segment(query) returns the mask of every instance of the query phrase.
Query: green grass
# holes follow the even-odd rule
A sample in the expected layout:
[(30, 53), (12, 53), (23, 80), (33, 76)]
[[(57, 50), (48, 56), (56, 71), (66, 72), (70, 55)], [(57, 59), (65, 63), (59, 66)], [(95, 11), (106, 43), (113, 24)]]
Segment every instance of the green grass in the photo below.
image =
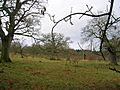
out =
[[(108, 69), (109, 67), (108, 63), (107, 62), (89, 61), (80, 61), (78, 65), (66, 65), (65, 62), (61, 61), (52, 61), (41, 58), (23, 58), (23, 59), (16, 57), (13, 58), (13, 63), (5, 64), (0, 64), (0, 90), (120, 90), (120, 73), (117, 73)], [(120, 70), (120, 66), (116, 66), (116, 68)]]

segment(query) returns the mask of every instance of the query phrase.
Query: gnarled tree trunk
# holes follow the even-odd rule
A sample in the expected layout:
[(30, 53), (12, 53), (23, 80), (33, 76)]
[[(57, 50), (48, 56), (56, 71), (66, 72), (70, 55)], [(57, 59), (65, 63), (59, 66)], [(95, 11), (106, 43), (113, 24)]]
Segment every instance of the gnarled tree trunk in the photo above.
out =
[(6, 36), (0, 40), (2, 40), (2, 46), (1, 53), (1, 57), (0, 62), (11, 62), (11, 60), (9, 54), (10, 47), (12, 39), (13, 38), (11, 38), (7, 36)]
[[(111, 63), (115, 65), (118, 65), (117, 60), (116, 51), (111, 49), (112, 48), (108, 48), (108, 49), (110, 56)], [(114, 49), (114, 48), (113, 47), (113, 49)]]
[(111, 53), (110, 54), (111, 63), (115, 65), (118, 65), (116, 55), (117, 54)]

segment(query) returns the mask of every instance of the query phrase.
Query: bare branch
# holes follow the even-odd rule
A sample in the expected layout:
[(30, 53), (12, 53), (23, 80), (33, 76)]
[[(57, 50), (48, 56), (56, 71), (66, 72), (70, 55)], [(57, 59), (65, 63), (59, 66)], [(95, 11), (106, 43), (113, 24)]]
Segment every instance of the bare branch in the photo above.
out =
[(13, 33), (16, 35), (24, 36), (32, 38), (36, 40), (40, 40), (40, 39), (35, 37), (31, 34), (32, 35), (21, 33)]
[(93, 15), (84, 13), (73, 13), (71, 14), (70, 14), (63, 18), (57, 21), (53, 27), (52, 28), (51, 33), (53, 33), (54, 29), (57, 25), (59, 23), (69, 17), (77, 15), (83, 15), (93, 17), (99, 17), (107, 15), (109, 15), (109, 13), (105, 13), (97, 15)]
[(89, 12), (93, 15), (94, 15), (92, 11), (91, 11), (93, 7), (91, 5), (90, 9), (88, 5), (86, 5), (88, 9), (88, 13)]
[(103, 32), (103, 34), (100, 45), (100, 51), (103, 57), (102, 51), (102, 48), (104, 40), (106, 40), (110, 46), (108, 39), (106, 37), (106, 32), (108, 28), (109, 23), (112, 13), (113, 6), (114, 2), (114, 0), (111, 0), (111, 4), (110, 9), (108, 13), (108, 17), (107, 22), (105, 26), (105, 28)]
[(116, 67), (113, 68), (109, 67), (109, 69), (118, 73), (120, 73), (120, 71), (115, 68)]
[[(91, 11), (93, 7), (89, 8), (88, 9), (88, 10), (84, 12), (85, 13), (81, 15), (82, 16), (78, 19), (80, 19), (85, 15), (84, 14), (86, 14), (88, 12), (90, 12), (92, 16), (93, 15), (94, 15)], [(86, 5), (87, 7), (89, 6), (87, 5)]]

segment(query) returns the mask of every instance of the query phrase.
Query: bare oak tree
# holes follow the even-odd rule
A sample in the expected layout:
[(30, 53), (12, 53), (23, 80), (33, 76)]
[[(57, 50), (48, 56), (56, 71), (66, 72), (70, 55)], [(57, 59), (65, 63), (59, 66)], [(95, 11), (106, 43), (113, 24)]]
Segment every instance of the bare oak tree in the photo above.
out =
[[(106, 50), (110, 55), (111, 58), (110, 59), (112, 64), (118, 65), (117, 64), (117, 52), (120, 52), (120, 51), (117, 50), (117, 48), (119, 48), (120, 37), (119, 34), (120, 30), (119, 29), (119, 23), (120, 19), (119, 17), (115, 19), (113, 19), (112, 16), (109, 24), (104, 38), (104, 42), (102, 47), (102, 51), (103, 49), (105, 53)], [(102, 41), (103, 33), (106, 23), (107, 19), (107, 16), (103, 16), (103, 17), (94, 18), (88, 22), (88, 23), (83, 29), (82, 33), (84, 37), (84, 39), (89, 40), (87, 41), (94, 40), (94, 42), (98, 42), (98, 46), (100, 46), (100, 42)]]
[[(107, 20), (106, 21), (105, 26), (102, 33), (100, 45), (100, 51), (103, 57), (104, 57), (102, 50), (103, 47), (102, 47), (105, 40), (107, 30), (109, 26), (110, 20), (110, 19), (112, 16), (113, 7), (114, 3), (114, 0), (110, 0), (109, 3), (110, 1), (110, 8), (109, 8), (107, 13), (97, 14), (95, 14), (91, 11), (93, 7), (90, 7), (87, 5), (88, 10), (84, 11), (86, 12), (80, 13), (82, 12), (72, 13), (57, 21), (56, 22), (53, 16), (53, 22), (55, 23), (51, 31), (52, 36), (53, 36), (54, 28), (62, 21), (68, 22), (69, 21), (72, 26), (73, 24), (71, 19), (73, 17), (71, 16), (80, 15), (80, 19), (79, 17), (80, 20), (83, 16), (96, 17), (98, 17), (107, 16)], [(52, 37), (53, 42), (54, 41), (54, 37)]]
[(37, 35), (37, 31), (40, 29), (36, 29), (36, 26), (40, 26), (40, 18), (45, 14), (43, 13), (47, 10), (46, 9), (44, 6), (45, 2), (42, 0), (0, 0), (0, 36), (2, 43), (1, 57), (0, 62), (11, 62), (11, 60), (9, 56), (9, 49), (14, 36), (15, 35), (22, 35), (26, 36), (33, 37), (36, 35)]

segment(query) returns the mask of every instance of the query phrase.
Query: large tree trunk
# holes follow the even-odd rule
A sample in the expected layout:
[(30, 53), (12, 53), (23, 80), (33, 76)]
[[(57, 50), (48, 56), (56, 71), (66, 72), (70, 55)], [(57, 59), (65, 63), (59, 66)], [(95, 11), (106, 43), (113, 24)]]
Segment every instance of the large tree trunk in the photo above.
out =
[(115, 65), (118, 65), (117, 61), (116, 54), (112, 53), (110, 55), (111, 63)]
[(117, 60), (116, 51), (115, 50), (111, 50), (111, 48), (108, 48), (108, 49), (110, 56), (111, 63), (115, 65), (118, 65)]
[(2, 46), (1, 53), (1, 57), (0, 62), (3, 62), (1, 63), (6, 62), (11, 62), (11, 60), (9, 54), (10, 47), (12, 39), (10, 37), (6, 36), (0, 40), (2, 40)]

